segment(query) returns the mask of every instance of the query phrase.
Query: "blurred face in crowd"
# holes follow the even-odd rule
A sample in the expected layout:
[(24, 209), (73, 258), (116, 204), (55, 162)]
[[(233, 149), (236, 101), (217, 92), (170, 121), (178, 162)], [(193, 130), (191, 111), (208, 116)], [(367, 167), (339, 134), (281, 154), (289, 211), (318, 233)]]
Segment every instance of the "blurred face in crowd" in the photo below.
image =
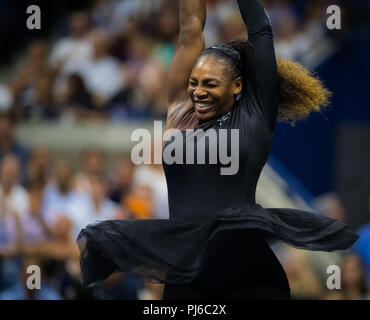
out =
[(69, 30), (72, 37), (76, 38), (80, 38), (86, 35), (87, 32), (89, 28), (89, 17), (87, 13), (85, 12), (78, 12), (73, 14), (72, 14), (69, 20)]
[(14, 128), (13, 121), (11, 120), (9, 115), (5, 114), (0, 114), (0, 141), (5, 141), (10, 142), (13, 140), (13, 136)]
[(332, 218), (341, 222), (345, 223), (346, 219), (346, 211), (339, 197), (335, 194), (329, 193), (329, 194), (322, 196), (319, 201), (320, 205), (327, 215)]
[(234, 80), (233, 80), (228, 71), (228, 62), (224, 59), (218, 58), (211, 55), (204, 55), (199, 58), (192, 71), (188, 86), (188, 94), (192, 101), (195, 108), (196, 116), (202, 121), (206, 121), (227, 113), (233, 106), (235, 102), (235, 96), (241, 92), (242, 85), (241, 76)]
[(341, 266), (342, 284), (346, 286), (347, 287), (357, 287), (361, 285), (365, 280), (364, 272), (364, 268), (361, 260), (358, 256), (354, 254), (349, 254), (351, 255), (348, 255), (343, 258)]
[(0, 171), (1, 177), (1, 184), (5, 187), (10, 187), (17, 183), (19, 178), (20, 165), (18, 160), (15, 156), (11, 155), (8, 155), (3, 158), (1, 165)]
[(55, 174), (56, 180), (57, 185), (61, 193), (68, 193), (71, 187), (71, 186), (73, 175), (72, 169), (68, 162), (64, 161), (59, 161), (56, 166)]
[(83, 156), (83, 170), (88, 174), (99, 174), (103, 171), (104, 167), (104, 163), (105, 159), (104, 154), (101, 150), (96, 149), (96, 150), (91, 149), (86, 151)]
[(152, 49), (152, 40), (141, 35), (135, 35), (129, 39), (129, 45), (130, 57), (132, 57), (136, 60), (143, 60), (148, 59), (148, 55), (149, 56)]
[(33, 41), (28, 49), (28, 60), (33, 64), (38, 64), (38, 65), (42, 64), (46, 61), (47, 55), (47, 45), (45, 41), (41, 40), (35, 40), (37, 41)]
[(143, 68), (140, 73), (138, 80), (138, 84), (142, 91), (144, 96), (149, 100), (154, 99), (163, 92), (163, 88), (162, 84), (165, 80), (165, 72), (162, 66), (158, 63), (147, 63)]
[(177, 34), (178, 26), (179, 26), (178, 17), (175, 11), (171, 9), (167, 8), (163, 10), (162, 9), (159, 16), (157, 20), (157, 26), (159, 35), (163, 40), (172, 41), (176, 35)]
[(36, 169), (42, 171), (47, 171), (50, 165), (50, 155), (49, 151), (45, 148), (40, 147), (33, 150), (31, 158), (31, 166)]

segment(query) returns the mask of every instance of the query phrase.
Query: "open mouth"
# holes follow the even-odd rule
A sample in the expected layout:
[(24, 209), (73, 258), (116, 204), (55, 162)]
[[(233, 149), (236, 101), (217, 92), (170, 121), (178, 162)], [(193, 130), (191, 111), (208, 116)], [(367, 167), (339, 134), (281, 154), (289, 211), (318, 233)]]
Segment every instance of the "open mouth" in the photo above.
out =
[(197, 111), (201, 113), (205, 113), (211, 109), (213, 105), (213, 103), (209, 102), (196, 102), (195, 100), (194, 104)]

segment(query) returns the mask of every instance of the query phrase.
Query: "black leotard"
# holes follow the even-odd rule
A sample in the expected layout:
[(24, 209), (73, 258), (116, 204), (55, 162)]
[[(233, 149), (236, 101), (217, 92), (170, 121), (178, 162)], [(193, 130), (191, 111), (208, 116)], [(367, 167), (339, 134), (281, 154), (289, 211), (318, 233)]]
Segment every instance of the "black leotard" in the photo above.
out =
[[(183, 130), (174, 135), (165, 146), (164, 158), (169, 149), (179, 143), (183, 147), (190, 138), (195, 140), (194, 154), (197, 160), (197, 145), (204, 140), (206, 164), (188, 164), (185, 152), (182, 158), (184, 163), (164, 164), (169, 196), (170, 219), (108, 221), (89, 226), (82, 230), (78, 239), (82, 251), (81, 262), (84, 283), (88, 284), (108, 276), (114, 271), (127, 271), (172, 285), (192, 284), (214, 292), (232, 290), (240, 286), (266, 285), (277, 288), (289, 297), (289, 286), (283, 269), (264, 239), (270, 237), (282, 240), (295, 247), (312, 250), (330, 251), (349, 248), (358, 237), (343, 224), (332, 219), (309, 212), (292, 209), (264, 209), (255, 202), (255, 192), (258, 179), (269, 154), (278, 108), (278, 79), (272, 32), (269, 19), (260, 0), (237, 0), (248, 30), (247, 65), (247, 79), (242, 97), (228, 114), (198, 127), (198, 132)], [(219, 158), (215, 164), (210, 163), (209, 152), (220, 147), (220, 139), (214, 144), (206, 138), (211, 129), (220, 134), (220, 129), (226, 129), (229, 134), (227, 149), (231, 148), (231, 129), (239, 129), (239, 169), (235, 175), (222, 175), (219, 170), (224, 167)], [(185, 115), (182, 126), (194, 118), (194, 109)]]

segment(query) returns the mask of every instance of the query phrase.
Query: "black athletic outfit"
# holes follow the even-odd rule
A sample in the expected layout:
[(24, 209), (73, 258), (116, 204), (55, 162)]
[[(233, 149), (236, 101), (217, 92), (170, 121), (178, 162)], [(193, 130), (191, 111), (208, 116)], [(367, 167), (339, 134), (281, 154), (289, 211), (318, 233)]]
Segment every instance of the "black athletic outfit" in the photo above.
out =
[[(197, 133), (184, 130), (180, 131), (180, 137), (175, 134), (165, 147), (174, 142), (184, 144), (197, 135), (195, 146), (202, 140), (206, 139), (206, 163), (210, 149), (218, 148), (205, 138), (209, 130), (239, 129), (239, 171), (234, 175), (220, 175), (220, 168), (225, 167), (220, 161), (214, 164), (186, 164), (186, 152), (183, 156), (184, 163), (164, 164), (168, 188), (170, 219), (107, 221), (91, 225), (82, 230), (78, 238), (81, 251), (81, 266), (85, 285), (104, 278), (117, 271), (126, 271), (165, 283), (164, 299), (241, 298), (282, 299), (290, 297), (289, 285), (283, 268), (266, 242), (267, 238), (282, 240), (295, 247), (311, 250), (329, 251), (349, 248), (359, 237), (345, 225), (327, 217), (297, 209), (265, 209), (255, 203), (255, 190), (262, 169), (268, 157), (278, 110), (278, 79), (272, 32), (269, 19), (260, 0), (237, 0), (248, 30), (247, 65), (247, 79), (242, 97), (228, 114), (197, 127), (204, 130)], [(195, 117), (193, 109), (184, 116), (182, 124), (190, 123)], [(195, 160), (198, 153), (195, 147)]]

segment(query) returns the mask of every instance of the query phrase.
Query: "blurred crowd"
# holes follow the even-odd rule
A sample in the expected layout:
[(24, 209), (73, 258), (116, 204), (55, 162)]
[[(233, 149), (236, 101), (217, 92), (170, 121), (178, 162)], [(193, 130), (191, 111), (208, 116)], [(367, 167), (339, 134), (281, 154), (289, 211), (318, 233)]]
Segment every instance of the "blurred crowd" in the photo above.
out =
[[(0, 299), (161, 299), (161, 287), (141, 280), (131, 275), (114, 275), (94, 288), (82, 288), (79, 267), (79, 252), (75, 240), (82, 227), (100, 220), (120, 219), (168, 218), (166, 183), (161, 165), (134, 166), (129, 156), (124, 155), (109, 165), (106, 152), (95, 146), (81, 151), (79, 165), (73, 165), (69, 159), (58, 158), (49, 150), (41, 146), (31, 150), (17, 141), (14, 132), (17, 124), (25, 122), (73, 121), (114, 122), (137, 120), (165, 119), (166, 111), (166, 75), (174, 54), (178, 31), (177, 0), (96, 0), (91, 7), (71, 13), (59, 22), (67, 28), (57, 28), (52, 38), (36, 39), (29, 43), (8, 81), (0, 84)], [(368, 289), (370, 265), (369, 248), (369, 228), (364, 227), (362, 241), (352, 252), (332, 254), (328, 260), (321, 256), (306, 254), (283, 246), (278, 248), (279, 256), (286, 270), (292, 290), (293, 297), (305, 299), (369, 299)], [(307, 1), (271, 0), (265, 2), (274, 30), (277, 55), (313, 66), (319, 63), (324, 52), (329, 52), (333, 42), (327, 34), (325, 25), (327, 1)], [(205, 30), (207, 46), (245, 36), (245, 28), (234, 0), (207, 0), (208, 12)], [(326, 267), (329, 262), (341, 266), (342, 290), (326, 290)], [(40, 265), (42, 272), (42, 290), (27, 290), (25, 266)]]
[[(163, 0), (140, 1), (120, 0), (97, 0), (92, 7), (72, 13), (60, 22), (63, 26), (49, 39), (34, 39), (29, 43), (24, 55), (20, 58), (11, 79), (0, 86), (0, 108), (11, 108), (19, 120), (43, 121), (54, 120), (101, 120), (118, 121), (122, 120), (160, 118), (164, 117), (166, 112), (166, 74), (174, 53), (179, 27), (177, 1)], [(326, 1), (310, 1), (309, 6), (296, 6), (289, 0), (270, 0), (265, 2), (274, 30), (277, 55), (311, 65), (319, 63), (317, 56), (324, 57), (330, 42), (327, 35), (326, 20)], [(233, 39), (245, 37), (245, 28), (234, 0), (208, 0), (207, 23), (205, 27), (207, 46)]]
[[(118, 158), (112, 167), (107, 165), (107, 156), (104, 151), (96, 147), (87, 148), (81, 152), (80, 162), (77, 170), (68, 159), (55, 158), (47, 149), (40, 147), (30, 151), (25, 147), (15, 142), (12, 133), (12, 118), (7, 114), (1, 114), (0, 119), (0, 233), (0, 299), (25, 299), (27, 292), (33, 292), (25, 289), (24, 266), (33, 265), (41, 266), (43, 286), (47, 291), (41, 290), (40, 299), (55, 299), (108, 298), (137, 299), (139, 294), (145, 295), (146, 286), (138, 279), (131, 277), (114, 276), (104, 284), (110, 288), (101, 292), (96, 289), (86, 289), (80, 286), (79, 250), (75, 241), (81, 229), (89, 224), (108, 219), (135, 219), (168, 218), (167, 186), (161, 165), (134, 167), (130, 157), (124, 155)], [(159, 287), (153, 287), (152, 294)]]

